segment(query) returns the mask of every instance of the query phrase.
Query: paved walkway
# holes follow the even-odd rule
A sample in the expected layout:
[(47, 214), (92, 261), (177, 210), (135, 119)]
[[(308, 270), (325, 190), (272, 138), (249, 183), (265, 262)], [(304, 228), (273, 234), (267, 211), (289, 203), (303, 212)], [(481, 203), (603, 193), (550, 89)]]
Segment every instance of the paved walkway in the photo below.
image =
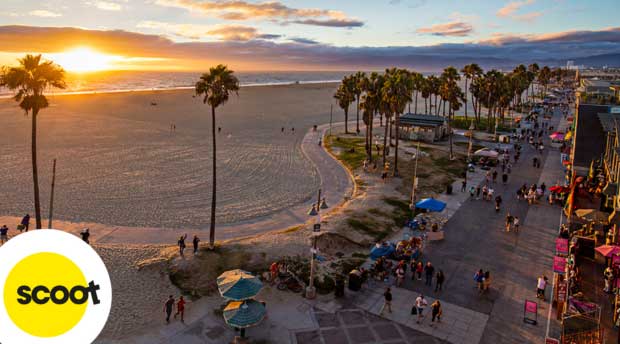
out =
[[(354, 182), (352, 177), (342, 164), (333, 158), (323, 147), (318, 145), (319, 137), (325, 134), (329, 129), (329, 124), (319, 126), (317, 132), (310, 129), (302, 140), (301, 147), (304, 154), (314, 166), (320, 178), (320, 184), (325, 198), (331, 209), (335, 209), (353, 195), (354, 189)], [(203, 241), (208, 234), (208, 228), (198, 229), (190, 226), (186, 229), (144, 228), (117, 226), (93, 223), (77, 223), (55, 220), (53, 225), (57, 229), (62, 229), (77, 234), (84, 228), (88, 227), (91, 231), (91, 241), (98, 243), (169, 244), (177, 242), (179, 236), (185, 233), (202, 233)], [(314, 195), (310, 200), (276, 213), (249, 221), (228, 225), (224, 224), (216, 226), (216, 240), (223, 240), (246, 237), (277, 230), (281, 230), (303, 224), (309, 220), (307, 213), (312, 203), (317, 201)], [(0, 224), (7, 224), (12, 228), (22, 219), (15, 217), (0, 216)], [(332, 124), (336, 128), (344, 126), (344, 122)], [(47, 226), (47, 219), (42, 222)]]

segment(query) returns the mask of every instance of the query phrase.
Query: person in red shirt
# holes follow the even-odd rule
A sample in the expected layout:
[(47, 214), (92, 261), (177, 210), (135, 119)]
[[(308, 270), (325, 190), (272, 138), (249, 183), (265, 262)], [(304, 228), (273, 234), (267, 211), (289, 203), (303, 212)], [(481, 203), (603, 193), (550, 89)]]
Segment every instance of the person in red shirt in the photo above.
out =
[(181, 318), (181, 322), (184, 322), (184, 311), (185, 303), (186, 303), (183, 296), (180, 296), (180, 297), (177, 303), (177, 312), (174, 316), (175, 320), (178, 314), (179, 315), (180, 313)]

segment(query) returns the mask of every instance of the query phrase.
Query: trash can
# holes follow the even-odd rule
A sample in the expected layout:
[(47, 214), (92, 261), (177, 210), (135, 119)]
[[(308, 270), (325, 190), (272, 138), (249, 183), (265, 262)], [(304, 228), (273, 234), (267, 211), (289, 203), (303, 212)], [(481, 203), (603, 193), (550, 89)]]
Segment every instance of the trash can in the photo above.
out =
[(361, 277), (354, 269), (349, 275), (349, 283), (348, 288), (353, 291), (358, 291), (361, 289), (362, 279), (361, 281)]
[(448, 184), (446, 188), (446, 194), (451, 195), (453, 190), (452, 184)]
[(345, 284), (344, 279), (340, 278), (339, 277), (336, 281), (335, 288), (335, 297), (344, 297), (345, 289)]

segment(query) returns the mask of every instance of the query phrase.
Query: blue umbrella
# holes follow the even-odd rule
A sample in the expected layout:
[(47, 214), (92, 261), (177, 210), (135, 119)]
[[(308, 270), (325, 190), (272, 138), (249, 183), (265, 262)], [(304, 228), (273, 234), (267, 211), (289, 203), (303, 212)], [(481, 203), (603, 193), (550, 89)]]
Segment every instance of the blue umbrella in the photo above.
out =
[(240, 301), (250, 299), (256, 296), (262, 288), (263, 284), (257, 277), (250, 273), (239, 269), (225, 272), (217, 278), (218, 289), (222, 297), (231, 300)]
[(255, 300), (248, 300), (244, 301), (232, 301), (227, 304), (223, 311), (223, 315), (226, 323), (230, 326), (242, 329), (253, 326), (262, 321), (266, 314), (266, 308), (262, 303)]
[(440, 212), (444, 210), (446, 206), (446, 203), (437, 200), (433, 198), (425, 198), (415, 204), (416, 208), (425, 209), (429, 211), (436, 212)]

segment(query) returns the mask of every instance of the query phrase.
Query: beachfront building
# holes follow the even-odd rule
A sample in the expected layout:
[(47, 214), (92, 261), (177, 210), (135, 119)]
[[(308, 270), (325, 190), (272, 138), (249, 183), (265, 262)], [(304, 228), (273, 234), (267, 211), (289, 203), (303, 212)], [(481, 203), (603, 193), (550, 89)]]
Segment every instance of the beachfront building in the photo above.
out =
[(447, 123), (446, 118), (439, 116), (407, 113), (400, 116), (400, 133), (401, 139), (420, 141), (431, 143), (445, 138), (448, 132)]

